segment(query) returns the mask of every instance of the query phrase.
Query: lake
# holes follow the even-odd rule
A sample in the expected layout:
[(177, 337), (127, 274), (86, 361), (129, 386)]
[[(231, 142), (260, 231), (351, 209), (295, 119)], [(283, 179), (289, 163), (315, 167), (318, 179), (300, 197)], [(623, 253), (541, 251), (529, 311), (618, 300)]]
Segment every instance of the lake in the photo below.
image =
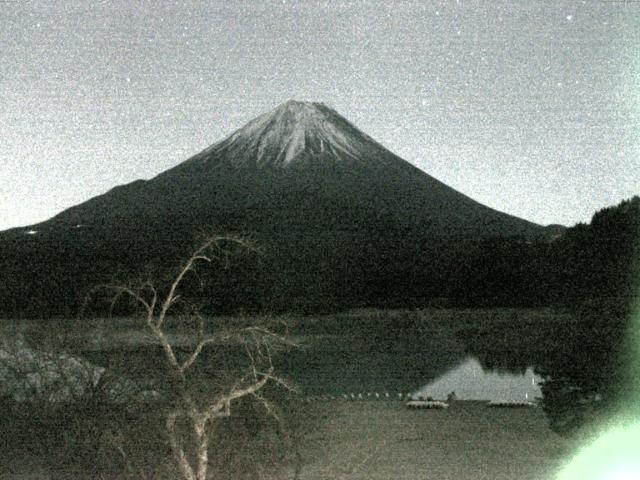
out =
[[(437, 398), (444, 398), (453, 390), (460, 399), (519, 401), (532, 400), (541, 395), (532, 367), (539, 363), (558, 336), (550, 334), (555, 324), (566, 319), (552, 312), (533, 310), (479, 310), (434, 309), (419, 311), (371, 311), (289, 319), (291, 332), (300, 340), (300, 346), (273, 358), (278, 374), (294, 381), (305, 395), (334, 395), (368, 393), (391, 394), (418, 392)], [(126, 327), (96, 321), (97, 328), (91, 328), (91, 322), (80, 326), (89, 349), (78, 353), (97, 365), (128, 376), (155, 377), (162, 383), (164, 355), (159, 347), (151, 346), (131, 320)], [(213, 347), (204, 352), (196, 367), (204, 377), (211, 379), (232, 365), (241, 366), (245, 361), (243, 350), (228, 345)]]
[[(433, 309), (422, 311), (384, 311), (377, 314), (345, 316), (334, 319), (319, 319), (316, 325), (328, 325), (322, 332), (330, 334), (306, 344), (278, 360), (278, 368), (300, 385), (305, 393), (311, 395), (336, 395), (355, 393), (383, 392), (396, 393), (424, 392), (435, 398), (444, 398), (454, 390), (459, 399), (501, 401), (531, 401), (542, 396), (539, 384), (543, 379), (533, 372), (552, 350), (557, 350), (558, 335), (554, 334), (558, 325), (568, 323), (570, 316), (547, 310), (482, 309), (468, 310)], [(308, 320), (303, 327), (306, 332), (311, 328)]]

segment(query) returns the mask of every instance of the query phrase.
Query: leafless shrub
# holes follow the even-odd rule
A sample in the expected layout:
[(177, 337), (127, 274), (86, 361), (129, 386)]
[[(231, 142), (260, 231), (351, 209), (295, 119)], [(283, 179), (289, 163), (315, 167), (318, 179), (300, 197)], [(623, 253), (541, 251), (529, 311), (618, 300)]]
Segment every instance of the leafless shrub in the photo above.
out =
[[(191, 305), (178, 292), (187, 275), (195, 274), (197, 265), (226, 259), (233, 248), (254, 249), (253, 244), (241, 238), (215, 236), (207, 239), (187, 260), (164, 290), (156, 287), (151, 280), (133, 284), (113, 284), (100, 287), (112, 293), (111, 303), (114, 307), (122, 298), (128, 298), (141, 308), (147, 333), (162, 349), (165, 365), (156, 367), (161, 372), (166, 394), (162, 408), (165, 433), (179, 476), (186, 480), (204, 480), (208, 478), (212, 460), (223, 448), (221, 430), (231, 428), (237, 437), (242, 437), (236, 428), (238, 420), (232, 413), (237, 409), (246, 408), (246, 402), (250, 399), (261, 409), (260, 416), (267, 417), (283, 431), (284, 425), (278, 407), (266, 393), (268, 387), (292, 391), (294, 387), (276, 374), (272, 359), (273, 353), (292, 345), (284, 333), (262, 326), (248, 325), (238, 328), (211, 329), (204, 317), (199, 314), (197, 306)], [(245, 361), (243, 366), (228, 369), (221, 365), (216, 378), (203, 382), (201, 377), (192, 374), (205, 351), (218, 350), (230, 345), (244, 350)], [(120, 447), (120, 454), (126, 460), (127, 452)], [(179, 314), (170, 316), (176, 310)], [(227, 440), (231, 437), (225, 433)]]

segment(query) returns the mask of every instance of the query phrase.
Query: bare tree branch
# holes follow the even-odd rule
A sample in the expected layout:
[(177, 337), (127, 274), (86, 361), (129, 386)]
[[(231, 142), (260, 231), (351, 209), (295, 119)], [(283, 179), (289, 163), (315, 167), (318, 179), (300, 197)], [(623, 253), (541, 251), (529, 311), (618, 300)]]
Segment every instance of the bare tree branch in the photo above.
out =
[(153, 310), (151, 306), (142, 296), (140, 292), (136, 292), (131, 288), (126, 286), (118, 285), (106, 285), (102, 287), (117, 292), (113, 299), (111, 304), (112, 308), (122, 295), (127, 295), (137, 302), (141, 304), (149, 315), (153, 315)]
[(233, 242), (246, 249), (252, 250), (254, 248), (249, 241), (238, 237), (230, 236), (213, 236), (204, 242), (191, 256), (183, 267), (179, 271), (171, 285), (168, 293), (163, 303), (157, 319), (157, 327), (160, 328), (164, 322), (168, 311), (172, 307), (180, 296), (176, 296), (176, 291), (187, 273), (194, 269), (194, 265), (200, 260), (208, 262), (212, 262), (212, 257), (205, 255), (205, 252), (213, 250), (215, 247), (227, 254), (231, 253), (226, 250), (221, 248), (219, 244), (224, 241)]
[(265, 386), (268, 381), (272, 378), (273, 369), (270, 369), (267, 375), (263, 374), (261, 379), (242, 387), (238, 386), (234, 387), (229, 393), (223, 396), (206, 410), (210, 418), (218, 416), (219, 412), (224, 412), (224, 414), (219, 416), (228, 416), (231, 402), (242, 397), (253, 394)]
[(203, 339), (198, 342), (195, 348), (186, 360), (181, 364), (179, 368), (181, 372), (185, 372), (188, 368), (192, 366), (206, 345), (210, 344), (217, 343), (236, 337), (237, 335), (230, 332), (224, 332), (214, 335), (210, 335)]
[[(285, 381), (275, 376), (271, 355), (274, 347), (296, 345), (284, 336), (262, 327), (251, 326), (239, 329), (221, 331), (211, 334), (205, 334), (204, 320), (195, 307), (182, 299), (178, 291), (188, 272), (194, 272), (198, 262), (208, 263), (227, 258), (233, 253), (226, 244), (230, 243), (248, 250), (254, 250), (253, 245), (247, 240), (231, 236), (214, 236), (208, 238), (187, 260), (170, 283), (167, 293), (160, 298), (158, 291), (151, 281), (142, 282), (137, 288), (114, 284), (103, 287), (114, 292), (112, 309), (122, 296), (128, 296), (145, 309), (147, 328), (162, 348), (172, 373), (180, 382), (176, 407), (166, 415), (165, 422), (171, 450), (184, 480), (206, 480), (209, 460), (208, 456), (211, 424), (217, 418), (230, 416), (232, 403), (245, 396), (252, 396), (262, 403), (269, 414), (279, 420), (274, 407), (258, 392), (269, 382), (291, 390), (291, 386)], [(248, 373), (239, 379), (230, 387), (206, 400), (205, 405), (199, 406), (188, 390), (186, 373), (195, 363), (206, 347), (231, 340), (244, 347), (249, 361)], [(186, 358), (180, 361), (165, 329), (168, 312), (181, 300), (194, 312), (192, 316), (197, 321), (194, 341)], [(186, 419), (196, 443), (195, 447), (184, 439), (179, 430), (177, 423), (180, 418)]]

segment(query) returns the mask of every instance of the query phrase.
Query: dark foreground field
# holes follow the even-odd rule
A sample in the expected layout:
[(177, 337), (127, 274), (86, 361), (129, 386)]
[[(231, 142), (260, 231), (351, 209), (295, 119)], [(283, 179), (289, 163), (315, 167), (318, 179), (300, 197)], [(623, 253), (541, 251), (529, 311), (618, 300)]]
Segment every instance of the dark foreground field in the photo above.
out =
[(455, 402), (448, 410), (409, 410), (400, 402), (329, 402), (324, 407), (325, 420), (316, 431), (308, 435), (304, 447), (304, 466), (301, 479), (363, 479), (480, 480), (551, 479), (571, 450), (570, 442), (549, 430), (542, 411), (538, 408), (506, 409), (487, 407), (484, 402), (468, 401)]
[[(457, 401), (447, 410), (409, 410), (402, 401), (303, 401), (295, 409), (296, 432), (295, 445), (299, 450), (301, 463), (299, 479), (441, 479), (472, 480), (550, 479), (573, 450), (572, 443), (551, 431), (542, 408), (507, 409), (489, 408), (483, 402)], [(283, 372), (300, 387), (300, 396), (337, 395), (352, 392), (390, 392), (392, 397), (414, 390), (456, 365), (458, 361), (472, 354), (495, 369), (520, 372), (553, 347), (558, 338), (548, 333), (553, 326), (570, 320), (566, 315), (552, 311), (430, 309), (419, 311), (362, 311), (330, 316), (285, 319), (300, 347), (275, 360)], [(37, 421), (23, 406), (22, 413), (14, 417), (4, 411), (1, 442), (0, 480), (96, 478), (98, 459), (103, 473), (115, 469), (124, 455), (118, 449), (121, 444), (134, 449), (139, 445), (151, 446), (156, 460), (171, 461), (160, 417), (155, 420), (154, 411), (159, 409), (139, 406), (134, 414), (120, 407), (105, 410), (102, 417), (90, 409), (78, 416), (53, 414)], [(156, 371), (164, 360), (142, 335), (138, 321), (123, 319), (110, 321), (86, 319), (63, 328), (51, 322), (48, 335), (40, 325), (31, 344), (43, 346), (63, 330), (82, 355), (116, 375), (139, 372), (146, 378)], [(256, 476), (250, 472), (248, 478), (295, 478), (291, 460)], [(249, 462), (253, 455), (246, 442), (260, 442), (245, 429), (246, 436), (230, 439), (229, 452), (237, 447), (245, 451)], [(216, 365), (216, 355), (203, 356), (203, 375), (207, 374), (206, 364)], [(63, 473), (54, 466), (69, 462), (76, 474)], [(226, 323), (253, 323), (253, 319), (220, 319)], [(119, 444), (104, 437), (107, 432), (116, 432)], [(81, 454), (85, 453), (80, 466), (68, 457)], [(226, 470), (226, 460), (221, 457), (221, 469)], [(232, 348), (226, 358), (236, 358)], [(20, 417), (25, 429), (14, 422)], [(113, 478), (109, 472), (98, 478)], [(28, 431), (34, 425), (42, 431)], [(22, 326), (26, 333), (33, 325)]]
[[(484, 402), (470, 401), (454, 402), (448, 410), (408, 410), (401, 401), (328, 401), (315, 403), (309, 407), (315, 417), (319, 415), (323, 421), (312, 419), (313, 427), (304, 436), (300, 448), (302, 456), (301, 480), (339, 479), (386, 480), (395, 479), (420, 480), (546, 480), (554, 478), (555, 473), (572, 450), (571, 442), (551, 432), (547, 427), (543, 412), (538, 408), (488, 408)], [(53, 480), (57, 478), (35, 460), (23, 459), (21, 464), (6, 464), (0, 467), (0, 480)], [(292, 470), (264, 478), (295, 478)]]

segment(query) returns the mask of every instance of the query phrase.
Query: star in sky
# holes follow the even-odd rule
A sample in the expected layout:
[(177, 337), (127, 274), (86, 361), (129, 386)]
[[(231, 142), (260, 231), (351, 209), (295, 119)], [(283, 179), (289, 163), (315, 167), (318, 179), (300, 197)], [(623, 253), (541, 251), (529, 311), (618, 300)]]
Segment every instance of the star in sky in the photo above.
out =
[(152, 177), (186, 159), (289, 98), (325, 102), (393, 152), (447, 184), (489, 206), (540, 223), (572, 223), (589, 220), (594, 211), (638, 193), (640, 182), (640, 113), (633, 96), (640, 70), (635, 39), (640, 38), (640, 3), (592, 1), (517, 2), (498, 0), (477, 3), (407, 0), (399, 8), (382, 3), (333, 0), (298, 2), (198, 2), (191, 0), (168, 2), (115, 0), (108, 2), (75, 1), (71, 2), (13, 2), (3, 5), (0, 39), (0, 120), (4, 142), (0, 154), (0, 179), (16, 179), (0, 185), (0, 229), (35, 223), (121, 184)]

